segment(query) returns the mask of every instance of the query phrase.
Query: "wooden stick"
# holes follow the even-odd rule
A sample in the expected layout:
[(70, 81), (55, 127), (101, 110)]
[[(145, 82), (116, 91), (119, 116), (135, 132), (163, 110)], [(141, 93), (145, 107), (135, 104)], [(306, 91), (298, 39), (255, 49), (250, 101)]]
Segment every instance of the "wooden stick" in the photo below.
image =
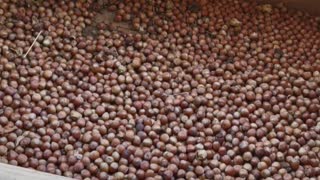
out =
[(26, 53), (23, 57), (23, 58), (27, 58), (26, 57), (32, 48), (39, 37), (41, 35), (42, 31), (40, 31), (31, 45)]

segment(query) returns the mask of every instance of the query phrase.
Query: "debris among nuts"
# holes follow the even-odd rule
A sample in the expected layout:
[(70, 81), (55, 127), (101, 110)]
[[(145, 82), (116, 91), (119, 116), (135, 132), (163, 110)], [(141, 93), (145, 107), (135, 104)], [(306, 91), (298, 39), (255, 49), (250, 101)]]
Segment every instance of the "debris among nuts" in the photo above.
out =
[(230, 21), (230, 25), (234, 27), (237, 27), (241, 26), (242, 23), (237, 19), (236, 18), (232, 18)]
[(259, 6), (258, 5), (258, 9), (263, 12), (266, 13), (271, 13), (272, 11), (272, 5), (270, 4), (264, 4)]
[(199, 160), (205, 160), (207, 158), (207, 154), (206, 150), (198, 150), (197, 156)]

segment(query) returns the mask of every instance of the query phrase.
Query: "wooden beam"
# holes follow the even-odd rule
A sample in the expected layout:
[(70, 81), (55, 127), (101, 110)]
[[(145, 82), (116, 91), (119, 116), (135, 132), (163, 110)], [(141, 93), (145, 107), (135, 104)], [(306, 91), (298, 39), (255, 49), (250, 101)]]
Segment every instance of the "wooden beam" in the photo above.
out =
[(0, 163), (0, 180), (70, 180), (70, 178), (68, 178), (61, 176), (56, 175), (42, 172), (36, 170), (20, 167), (11, 165)]

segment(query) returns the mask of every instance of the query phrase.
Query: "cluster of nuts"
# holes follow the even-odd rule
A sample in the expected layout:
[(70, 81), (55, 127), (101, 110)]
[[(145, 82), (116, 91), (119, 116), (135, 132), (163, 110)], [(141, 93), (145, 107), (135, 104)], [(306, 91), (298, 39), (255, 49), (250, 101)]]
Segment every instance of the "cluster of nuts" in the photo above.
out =
[[(304, 13), (291, 10), (281, 6), (259, 5), (253, 0), (228, 0), (224, 1), (204, 0), (100, 0), (58, 1), (0, 0), (0, 162), (11, 164), (78, 179), (260, 179), (291, 179), (316, 178), (320, 176), (320, 37), (317, 18)], [(94, 22), (95, 16), (101, 10), (113, 11), (115, 21), (130, 24), (133, 30), (125, 31), (111, 24)], [(36, 43), (28, 52), (37, 35)]]

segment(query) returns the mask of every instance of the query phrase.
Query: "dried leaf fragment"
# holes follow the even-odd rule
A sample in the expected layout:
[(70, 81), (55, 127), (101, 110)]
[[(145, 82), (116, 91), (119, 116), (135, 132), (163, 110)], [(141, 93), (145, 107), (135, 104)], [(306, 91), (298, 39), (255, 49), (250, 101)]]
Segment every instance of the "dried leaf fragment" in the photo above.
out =
[(265, 4), (258, 6), (258, 9), (263, 12), (266, 13), (271, 13), (272, 12), (272, 8), (273, 9), (271, 4)]
[(242, 25), (241, 21), (237, 20), (239, 19), (233, 18), (230, 20), (230, 25), (234, 27), (240, 27)]
[(4, 127), (0, 127), (0, 135), (2, 135), (10, 133), (16, 130), (17, 128), (18, 127), (11, 125), (9, 125), (5, 127), (3, 128)]

